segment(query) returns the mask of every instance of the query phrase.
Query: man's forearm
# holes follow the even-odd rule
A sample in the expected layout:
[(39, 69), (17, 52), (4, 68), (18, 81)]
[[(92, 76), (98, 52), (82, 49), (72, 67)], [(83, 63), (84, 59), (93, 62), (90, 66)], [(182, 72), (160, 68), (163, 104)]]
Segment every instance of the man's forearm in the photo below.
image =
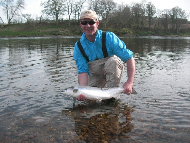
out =
[(135, 61), (133, 57), (131, 59), (127, 60), (126, 64), (127, 62), (127, 74), (128, 78), (127, 82), (130, 84), (133, 84), (134, 79), (135, 75)]
[(82, 73), (78, 74), (78, 81), (79, 85), (83, 86), (87, 86), (88, 84), (88, 73)]

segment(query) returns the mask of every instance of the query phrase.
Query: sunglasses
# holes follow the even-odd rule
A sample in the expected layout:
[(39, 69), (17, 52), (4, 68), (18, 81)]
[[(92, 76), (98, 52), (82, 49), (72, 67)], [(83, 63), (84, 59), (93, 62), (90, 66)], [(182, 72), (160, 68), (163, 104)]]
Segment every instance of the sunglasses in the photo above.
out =
[(83, 25), (87, 25), (87, 23), (90, 25), (92, 25), (96, 23), (95, 21), (81, 21), (79, 22)]

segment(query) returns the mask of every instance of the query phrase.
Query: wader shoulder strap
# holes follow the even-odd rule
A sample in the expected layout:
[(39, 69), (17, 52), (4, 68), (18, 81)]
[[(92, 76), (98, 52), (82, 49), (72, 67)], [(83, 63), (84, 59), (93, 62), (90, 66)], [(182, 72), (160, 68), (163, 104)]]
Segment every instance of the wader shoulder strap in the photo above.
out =
[(81, 44), (80, 39), (77, 43), (78, 46), (80, 51), (85, 58), (86, 58), (87, 62), (89, 62), (89, 59), (84, 50)]
[[(106, 47), (106, 31), (103, 31), (102, 34), (102, 49), (104, 57), (104, 58), (107, 57), (108, 57), (108, 55)], [(87, 61), (88, 63), (89, 61), (89, 59), (84, 50), (81, 44), (80, 39), (77, 43), (78, 46), (80, 51)]]
[(103, 31), (102, 34), (102, 49), (104, 57), (104, 58), (107, 57), (108, 57), (108, 55), (106, 47), (106, 31)]

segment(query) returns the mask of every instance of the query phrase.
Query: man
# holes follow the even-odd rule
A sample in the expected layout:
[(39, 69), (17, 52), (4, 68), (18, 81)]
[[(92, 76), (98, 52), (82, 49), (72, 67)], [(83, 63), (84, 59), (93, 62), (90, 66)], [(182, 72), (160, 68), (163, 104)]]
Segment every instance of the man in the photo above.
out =
[[(81, 13), (80, 18), (80, 27), (82, 28), (83, 32), (80, 40), (80, 44), (76, 41), (74, 50), (73, 57), (76, 63), (78, 70), (78, 79), (79, 85), (83, 86), (87, 86), (106, 87), (104, 86), (111, 87), (115, 87), (119, 86), (122, 73), (123, 69), (123, 62), (125, 62), (127, 66), (127, 72), (128, 78), (123, 85), (124, 91), (122, 92), (128, 95), (132, 93), (132, 90), (135, 73), (135, 61), (133, 57), (133, 52), (126, 48), (125, 43), (118, 38), (114, 33), (110, 32), (106, 32), (105, 40), (104, 44), (102, 40), (103, 36), (102, 31), (98, 29), (99, 24), (98, 17), (95, 11), (87, 10)], [(80, 95), (77, 100), (86, 100), (85, 95)], [(79, 47), (83, 48), (84, 52), (81, 51)], [(85, 56), (86, 53), (86, 58)], [(105, 43), (105, 47), (104, 46)]]

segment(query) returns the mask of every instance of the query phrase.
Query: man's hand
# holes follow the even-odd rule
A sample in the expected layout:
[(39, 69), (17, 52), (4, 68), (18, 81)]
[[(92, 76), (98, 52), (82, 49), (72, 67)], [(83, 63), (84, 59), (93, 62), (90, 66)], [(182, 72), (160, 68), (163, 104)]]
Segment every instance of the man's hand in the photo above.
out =
[(126, 82), (123, 84), (124, 91), (122, 92), (128, 95), (130, 95), (132, 92), (133, 84), (130, 84)]
[(80, 97), (77, 98), (77, 100), (82, 101), (87, 100), (87, 97), (86, 99), (85, 95), (82, 94), (78, 96)]

